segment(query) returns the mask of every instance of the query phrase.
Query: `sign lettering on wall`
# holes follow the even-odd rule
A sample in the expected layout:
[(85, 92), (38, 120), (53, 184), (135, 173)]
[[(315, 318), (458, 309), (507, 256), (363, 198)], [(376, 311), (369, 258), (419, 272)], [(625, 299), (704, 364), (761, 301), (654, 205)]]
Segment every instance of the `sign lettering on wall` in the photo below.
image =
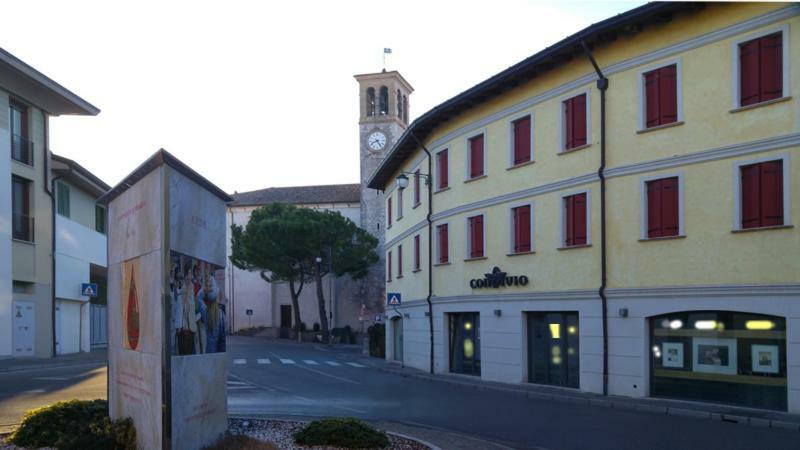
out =
[(526, 275), (513, 276), (507, 275), (507, 273), (500, 270), (499, 267), (495, 266), (491, 273), (485, 273), (483, 278), (478, 278), (470, 280), (469, 284), (472, 289), (493, 288), (497, 288), (515, 286), (526, 286), (530, 280)]

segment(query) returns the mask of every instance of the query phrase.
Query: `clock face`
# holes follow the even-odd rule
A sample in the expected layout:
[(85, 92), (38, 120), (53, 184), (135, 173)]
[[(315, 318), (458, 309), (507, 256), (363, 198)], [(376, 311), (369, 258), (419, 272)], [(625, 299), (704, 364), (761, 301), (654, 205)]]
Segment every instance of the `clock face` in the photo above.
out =
[(387, 138), (386, 135), (379, 131), (376, 131), (369, 135), (367, 142), (369, 148), (373, 150), (380, 150), (384, 148), (387, 142)]

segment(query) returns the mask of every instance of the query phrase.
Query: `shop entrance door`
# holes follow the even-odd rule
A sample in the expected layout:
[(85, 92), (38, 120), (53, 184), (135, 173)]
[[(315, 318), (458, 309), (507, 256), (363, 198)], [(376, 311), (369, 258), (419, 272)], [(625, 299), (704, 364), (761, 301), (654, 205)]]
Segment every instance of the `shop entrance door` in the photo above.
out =
[(449, 319), (449, 339), (450, 361), (450, 371), (456, 373), (460, 373), (480, 376), (481, 372), (480, 349), (480, 320), (479, 313), (475, 312), (471, 313), (452, 313), (448, 315)]
[(401, 318), (397, 317), (392, 319), (393, 347), (393, 360), (402, 362), (403, 358), (403, 322)]
[(529, 382), (579, 388), (579, 339), (578, 312), (549, 312), (547, 313), (527, 313), (528, 331), (528, 374)]
[(280, 305), (280, 338), (289, 338), (289, 335), (292, 324), (292, 305)]

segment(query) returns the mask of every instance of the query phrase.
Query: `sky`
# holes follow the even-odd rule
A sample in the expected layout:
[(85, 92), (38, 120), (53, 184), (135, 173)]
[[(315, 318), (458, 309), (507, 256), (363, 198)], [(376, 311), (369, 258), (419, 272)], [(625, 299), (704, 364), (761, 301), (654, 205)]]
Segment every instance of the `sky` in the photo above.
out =
[(159, 148), (163, 147), (230, 194), (269, 187), (351, 183), (359, 181), (358, 86), (352, 75), (381, 71), (384, 48), (392, 48), (385, 69), (398, 70), (416, 91), (409, 97), (411, 121), (433, 107), (582, 28), (635, 7), (645, 2), (484, 0), (258, 1), (28, 1), (4, 4), (0, 46), (102, 110), (98, 116), (64, 116), (51, 119), (51, 151), (79, 163), (113, 186)]

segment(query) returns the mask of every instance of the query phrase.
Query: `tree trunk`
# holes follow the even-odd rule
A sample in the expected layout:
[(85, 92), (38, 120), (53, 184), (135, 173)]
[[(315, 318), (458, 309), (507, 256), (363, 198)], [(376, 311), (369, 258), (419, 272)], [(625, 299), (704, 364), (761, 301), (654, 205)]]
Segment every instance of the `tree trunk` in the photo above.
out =
[(289, 283), (294, 319), (294, 328), (298, 342), (302, 342), (301, 327), (300, 329), (301, 320), (299, 306), (299, 296), (302, 291), (303, 287), (303, 283), (302, 280), (297, 291), (295, 291), (294, 285), (294, 281), (290, 279)]
[(323, 342), (330, 343), (330, 334), (325, 307), (325, 301), (323, 292), (321, 271), (319, 262), (315, 266), (314, 275), (319, 309), (321, 330), (323, 334)]

